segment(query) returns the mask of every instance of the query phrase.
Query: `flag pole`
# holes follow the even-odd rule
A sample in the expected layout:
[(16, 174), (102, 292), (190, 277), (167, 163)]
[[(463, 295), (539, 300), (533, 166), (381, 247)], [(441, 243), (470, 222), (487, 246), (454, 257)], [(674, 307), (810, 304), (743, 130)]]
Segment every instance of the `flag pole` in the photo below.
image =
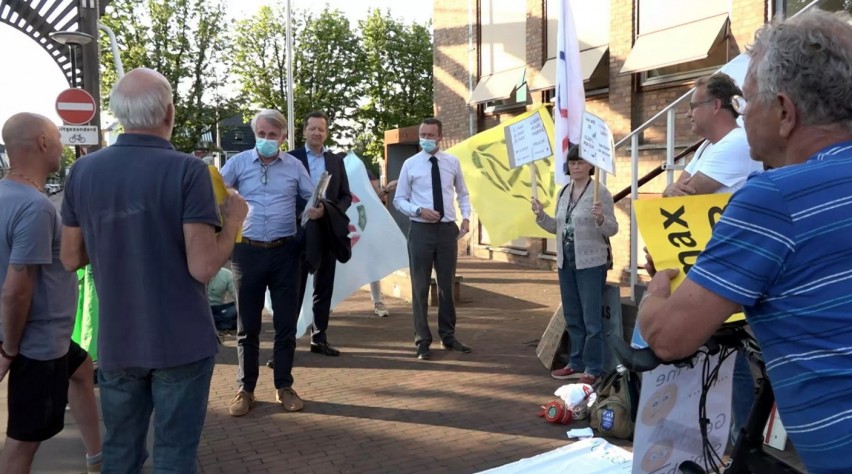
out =
[(287, 66), (287, 101), (288, 141), (288, 149), (294, 149), (294, 125), (293, 121), (294, 117), (293, 92), (293, 58), (292, 16), (291, 7), (291, 0), (287, 0), (286, 48), (287, 48), (286, 56)]

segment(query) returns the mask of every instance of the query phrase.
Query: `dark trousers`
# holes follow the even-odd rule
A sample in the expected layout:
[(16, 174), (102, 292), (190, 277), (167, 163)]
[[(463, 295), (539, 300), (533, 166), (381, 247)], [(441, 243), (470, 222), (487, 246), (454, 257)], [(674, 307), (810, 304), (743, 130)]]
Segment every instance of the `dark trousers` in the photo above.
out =
[(457, 261), (457, 240), (460, 228), (454, 223), (423, 223), (411, 221), (408, 236), (408, 245), (412, 291), (412, 299), (415, 333), (415, 343), (418, 347), (423, 346), (427, 347), (433, 342), (428, 323), (428, 307), (429, 287), (433, 266), (436, 272), (439, 304), (438, 315), (438, 335), (444, 343), (451, 343), (455, 338), (454, 333), (456, 318), (453, 295), (453, 286)]
[[(336, 259), (332, 253), (324, 253), (318, 269), (314, 274), (314, 285), (312, 309), (314, 318), (312, 330), (312, 343), (327, 343), (327, 337), (326, 333), (329, 325), (330, 307), (333, 290), (336, 266)], [(300, 309), (302, 307), (309, 270), (307, 263), (302, 259), (301, 266), (301, 276), (298, 301)]]
[(234, 281), (238, 311), (237, 343), (239, 364), (238, 383), (243, 390), (253, 392), (257, 383), (259, 360), (259, 336), (261, 329), (261, 316), (264, 306), (266, 289), (269, 288), (272, 303), (274, 335), (273, 357), (274, 365), (274, 383), (276, 388), (292, 387), (293, 382), (292, 371), (296, 345), (295, 335), (298, 316), (298, 278), (300, 269), (299, 246), (294, 239), (275, 249), (263, 249), (239, 243), (234, 248), (231, 268)]

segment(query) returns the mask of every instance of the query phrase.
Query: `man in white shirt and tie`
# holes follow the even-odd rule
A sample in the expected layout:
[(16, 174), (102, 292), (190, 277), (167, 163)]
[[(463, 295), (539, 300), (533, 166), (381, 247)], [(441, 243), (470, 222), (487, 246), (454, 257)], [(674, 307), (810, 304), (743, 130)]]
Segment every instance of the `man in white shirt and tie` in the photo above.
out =
[[(439, 304), (438, 317), (438, 330), (442, 348), (468, 353), (472, 350), (457, 340), (455, 336), (456, 315), (453, 294), (453, 283), (457, 261), (457, 239), (469, 231), (470, 205), (469, 196), (460, 167), (459, 159), (440, 150), (439, 145), (442, 138), (442, 123), (434, 117), (422, 120), (419, 131), (421, 151), (404, 162), (399, 178), (396, 193), (393, 203), (396, 208), (411, 219), (408, 241), (415, 337), (418, 358), (425, 361), (431, 358), (430, 346), (432, 338), (428, 323), (428, 294), (433, 265), (436, 272)], [(452, 203), (455, 194), (463, 217), (461, 227), (456, 225), (455, 207)]]

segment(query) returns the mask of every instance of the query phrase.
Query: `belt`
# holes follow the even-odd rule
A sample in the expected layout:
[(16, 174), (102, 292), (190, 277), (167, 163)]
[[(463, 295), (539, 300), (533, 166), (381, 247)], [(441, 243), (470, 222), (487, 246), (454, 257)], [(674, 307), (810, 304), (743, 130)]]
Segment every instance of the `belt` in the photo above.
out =
[(267, 242), (254, 240), (243, 237), (241, 243), (246, 244), (250, 246), (259, 248), (270, 249), (277, 248), (282, 246), (288, 242), (293, 240), (295, 236), (289, 236)]

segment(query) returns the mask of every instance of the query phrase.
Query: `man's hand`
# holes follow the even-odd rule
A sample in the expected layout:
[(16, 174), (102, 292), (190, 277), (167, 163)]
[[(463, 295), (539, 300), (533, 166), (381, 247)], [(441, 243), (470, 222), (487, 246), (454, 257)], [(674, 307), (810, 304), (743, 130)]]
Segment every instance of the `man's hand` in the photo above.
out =
[(221, 212), (224, 220), (241, 226), (247, 215), (248, 210), (248, 206), (245, 200), (240, 196), (236, 190), (232, 189), (228, 189), (226, 198), (220, 207)]
[(314, 207), (306, 210), (309, 219), (314, 220), (321, 219), (324, 215), (324, 206), (322, 202), (320, 202)]
[(462, 223), (459, 230), (459, 239), (468, 233), (469, 233), (470, 229), (470, 224), (468, 219), (463, 219)]
[(390, 182), (385, 186), (385, 190), (388, 194), (389, 193), (395, 190), (397, 186), (398, 182), (398, 180), (394, 180)]
[(656, 273), (647, 288), (646, 293), (655, 296), (667, 298), (671, 295), (671, 282), (677, 275), (679, 271), (678, 269), (664, 269)]
[(650, 276), (654, 277), (657, 271), (656, 270), (655, 265), (651, 256), (646, 246), (643, 250), (645, 254), (646, 262), (643, 266)]
[(421, 213), (420, 217), (428, 222), (439, 222), (441, 218), (440, 213), (432, 209), (421, 208)]
[(670, 184), (663, 193), (663, 197), (685, 196), (692, 195), (696, 194), (696, 190), (689, 184), (692, 177)]
[(9, 371), (12, 362), (13, 361), (4, 357), (0, 357), (0, 383), (4, 380)]

